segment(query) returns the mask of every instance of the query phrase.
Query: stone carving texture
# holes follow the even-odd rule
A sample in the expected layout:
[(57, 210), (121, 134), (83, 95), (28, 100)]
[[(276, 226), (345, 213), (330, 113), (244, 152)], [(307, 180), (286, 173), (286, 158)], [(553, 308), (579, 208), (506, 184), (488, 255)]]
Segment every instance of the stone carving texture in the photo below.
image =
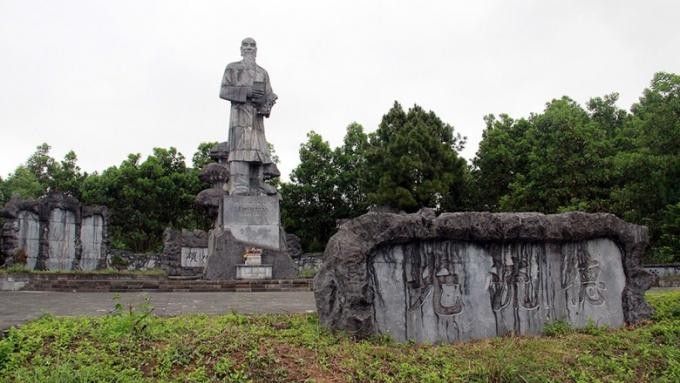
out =
[(18, 247), (22, 248), (26, 251), (27, 259), (27, 267), (31, 269), (35, 267), (39, 253), (40, 247), (40, 227), (38, 215), (30, 211), (21, 210), (17, 215), (18, 219), (14, 222), (18, 227)]
[(202, 268), (205, 266), (206, 260), (208, 253), (208, 249), (201, 247), (197, 248), (189, 247), (182, 247), (181, 252), (181, 267), (198, 267)]
[(82, 246), (82, 253), (80, 261), (80, 269), (86, 271), (94, 270), (98, 267), (100, 259), (102, 259), (103, 228), (104, 224), (103, 217), (99, 215), (95, 215), (83, 218), (81, 228), (80, 238)]
[(75, 198), (59, 193), (50, 193), (36, 200), (26, 200), (12, 199), (0, 211), (0, 216), (6, 219), (0, 233), (3, 239), (1, 251), (7, 263), (14, 262), (17, 255), (25, 251), (27, 268), (42, 270), (69, 270), (78, 269), (87, 270), (106, 267), (106, 254), (108, 246), (108, 210), (102, 206), (84, 206)]
[(541, 334), (544, 324), (558, 320), (566, 320), (577, 328), (586, 325), (589, 320), (612, 327), (637, 322), (651, 316), (651, 309), (642, 296), (655, 279), (642, 269), (639, 262), (648, 241), (646, 227), (629, 224), (609, 214), (570, 213), (555, 215), (532, 213), (445, 213), (436, 218), (428, 209), (415, 214), (370, 213), (343, 224), (327, 246), (322, 267), (314, 280), (314, 291), (321, 323), (331, 328), (344, 330), (361, 337), (377, 333), (389, 333), (396, 339), (423, 342), (448, 342), (509, 334)]
[(72, 211), (56, 208), (51, 210), (49, 218), (48, 241), (48, 256), (46, 260), (46, 265), (48, 270), (71, 270), (75, 257), (76, 235), (76, 228), (75, 215)]
[[(188, 230), (184, 229), (178, 230), (167, 228), (164, 232), (164, 242), (163, 253), (161, 259), (161, 267), (166, 271), (168, 275), (177, 276), (198, 276), (203, 274), (203, 268), (205, 265), (205, 258), (201, 261), (198, 256), (201, 252), (207, 254), (208, 242), (208, 233), (201, 230)], [(196, 256), (188, 255), (193, 251)]]

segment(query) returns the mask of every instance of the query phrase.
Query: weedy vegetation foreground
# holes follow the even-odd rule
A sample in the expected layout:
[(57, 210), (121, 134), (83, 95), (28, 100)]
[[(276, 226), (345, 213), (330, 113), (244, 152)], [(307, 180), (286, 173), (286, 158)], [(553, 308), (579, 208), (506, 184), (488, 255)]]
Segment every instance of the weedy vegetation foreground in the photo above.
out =
[(57, 318), (48, 315), (6, 332), (0, 342), (0, 381), (15, 382), (299, 382), (631, 382), (680, 382), (680, 291), (650, 292), (647, 297), (657, 311), (651, 322), (637, 326), (611, 330), (591, 324), (582, 329), (572, 329), (563, 321), (546, 326), (546, 337), (506, 337), (464, 343), (440, 345), (421, 345), (395, 342), (384, 336), (358, 341), (345, 335), (327, 331), (320, 326), (316, 315), (270, 315), (248, 316), (235, 313), (214, 316), (192, 315), (164, 318), (155, 316), (150, 305), (132, 308), (115, 303), (111, 314), (100, 317)]

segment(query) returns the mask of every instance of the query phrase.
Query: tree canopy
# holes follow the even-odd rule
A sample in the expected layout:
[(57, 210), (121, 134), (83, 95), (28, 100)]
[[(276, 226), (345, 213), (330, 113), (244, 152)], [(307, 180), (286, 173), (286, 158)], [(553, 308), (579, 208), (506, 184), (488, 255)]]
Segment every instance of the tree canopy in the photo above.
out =
[(395, 102), (393, 106), (383, 118), (377, 130), (369, 135), (369, 144), (366, 154), (368, 166), (367, 174), (370, 179), (366, 186), (370, 203), (380, 206), (387, 206), (400, 210), (412, 212), (424, 207), (433, 207), (445, 210), (461, 209), (463, 205), (464, 184), (466, 161), (458, 155), (457, 150), (462, 150), (464, 139), (453, 135), (453, 127), (445, 123), (432, 111), (428, 112), (417, 105), (405, 112), (399, 103)]
[(653, 248), (648, 260), (664, 261), (680, 261), (678, 230), (680, 191), (680, 76), (668, 73), (657, 73), (639, 101), (628, 112), (616, 107), (617, 93), (593, 98), (587, 102), (585, 109), (567, 97), (549, 102), (542, 113), (515, 120), (506, 115), (486, 117), (487, 125), (476, 156), (473, 161), (472, 188), (476, 207), (493, 211), (536, 211), (548, 213), (577, 210), (593, 212), (611, 212), (628, 221), (646, 225), (650, 228)]

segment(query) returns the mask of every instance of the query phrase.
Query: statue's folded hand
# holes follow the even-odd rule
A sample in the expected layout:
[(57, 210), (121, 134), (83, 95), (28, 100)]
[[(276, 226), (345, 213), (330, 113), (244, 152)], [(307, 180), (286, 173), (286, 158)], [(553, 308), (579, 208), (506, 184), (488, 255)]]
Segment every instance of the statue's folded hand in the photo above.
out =
[(249, 88), (248, 91), (247, 96), (250, 97), (260, 97), (264, 96), (264, 90), (252, 88)]

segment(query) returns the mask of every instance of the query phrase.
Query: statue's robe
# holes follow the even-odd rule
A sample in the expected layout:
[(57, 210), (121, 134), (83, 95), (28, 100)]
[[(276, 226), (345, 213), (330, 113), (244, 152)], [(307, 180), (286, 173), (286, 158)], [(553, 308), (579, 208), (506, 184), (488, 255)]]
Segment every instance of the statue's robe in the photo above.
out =
[[(276, 96), (272, 90), (268, 74), (264, 69), (257, 65), (248, 66), (242, 61), (229, 64), (225, 71), (221, 86), (220, 97), (231, 102), (231, 107), (228, 139), (229, 147), (229, 153), (228, 162), (238, 161), (242, 162), (259, 163), (267, 165), (272, 163), (264, 132), (263, 118), (268, 117)], [(264, 96), (256, 100), (248, 99), (248, 92), (253, 86), (263, 88)]]

